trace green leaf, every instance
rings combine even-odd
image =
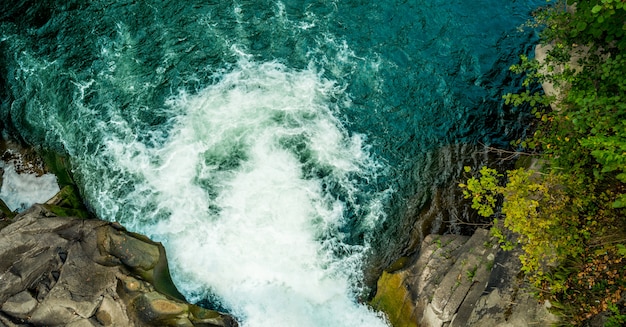
[[[592,13],[596,14],[597,13],[602,10],[602,6],[600,5],[595,5],[592,9]]]
[[[623,194],[619,196],[617,200],[614,201],[612,205],[614,209],[615,208],[622,208],[626,207],[626,194]]]

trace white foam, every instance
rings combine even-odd
[[[36,203],[44,203],[52,197],[59,191],[59,187],[57,183],[56,176],[52,174],[45,174],[38,176],[33,173],[17,173],[13,163],[0,163],[0,167],[4,167],[4,173],[2,177],[2,186],[0,190],[0,197],[11,210],[21,212]]]
[[[369,157],[360,135],[350,136],[335,117],[331,98],[341,92],[333,82],[322,79],[314,70],[293,71],[278,63],[255,63],[242,59],[237,68],[218,77],[218,82],[195,95],[183,93],[169,100],[168,105],[178,116],[174,129],[160,148],[149,148],[138,142],[109,138],[104,150],[126,177],[118,179],[99,178],[97,197],[103,217],[119,217],[126,226],[165,242],[175,281],[183,293],[196,300],[213,294],[248,327],[282,326],[386,326],[385,321],[365,306],[355,302],[355,287],[367,245],[344,245],[339,228],[343,225],[348,205],[328,190],[332,188],[343,193],[347,201],[353,201],[358,188],[356,177],[367,177],[380,167]],[[124,199],[119,199],[125,206],[111,206],[106,197],[129,177],[135,178],[134,184]],[[362,218],[364,226],[373,224],[383,215],[378,199],[373,195],[370,203],[357,204],[373,208]],[[142,210],[151,203],[156,203],[151,210]]]

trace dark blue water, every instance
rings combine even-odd
[[[385,324],[379,317],[354,300],[363,291],[364,262],[386,263],[401,252],[408,238],[406,215],[409,200],[420,194],[414,206],[424,205],[433,189],[455,181],[464,162],[477,159],[473,152],[483,145],[503,147],[526,131],[524,110],[502,106],[501,96],[516,89],[520,81],[507,70],[520,53],[528,53],[536,39],[533,30],[520,28],[543,1],[484,0],[472,1],[256,1],[22,1],[0,5],[1,126],[29,143],[68,154],[73,164],[73,171],[90,208],[103,219],[114,220],[163,242],[168,250],[176,281],[189,300],[211,299],[240,318],[245,326],[283,325],[316,326],[340,325],[353,326]]]

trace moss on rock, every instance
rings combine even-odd
[[[417,320],[414,316],[414,307],[411,302],[411,296],[405,286],[404,279],[404,275],[400,273],[392,273],[384,272],[378,282],[378,286],[376,295],[370,304],[376,309],[386,313],[389,321],[393,327],[417,327]]]

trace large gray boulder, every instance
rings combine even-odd
[[[539,303],[528,290],[523,277],[517,251],[509,252],[501,250],[494,239],[487,230],[479,229],[471,237],[458,235],[429,235],[425,237],[418,256],[398,270],[391,272],[385,272],[379,281],[377,293],[372,302],[373,306],[386,312],[394,327],[409,326],[432,327],[459,327],[463,326],[482,327],[502,326],[513,327],[540,326],[550,326],[556,322],[556,317],[549,312],[546,303]]]
[[[18,215],[7,225],[0,230],[0,326],[229,326],[237,326],[236,321],[230,316],[187,303],[171,282],[163,247],[142,236],[128,232],[118,225],[95,219],[84,219],[73,217],[59,217],[49,209],[51,205],[35,205],[28,210]]]

